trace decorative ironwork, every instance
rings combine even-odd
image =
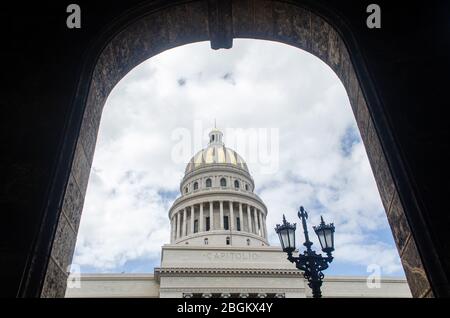
[[[322,282],[324,277],[323,271],[328,268],[333,259],[332,253],[334,250],[334,234],[335,228],[333,224],[325,224],[322,217],[320,225],[313,228],[318,236],[323,251],[328,256],[322,256],[311,249],[313,243],[310,241],[306,221],[308,217],[307,211],[301,206],[298,212],[298,216],[301,220],[305,239],[304,245],[307,249],[296,257],[292,255],[295,250],[295,236],[296,224],[291,224],[287,222],[283,214],[283,225],[276,224],[275,230],[279,236],[283,250],[288,254],[287,258],[290,262],[295,263],[296,267],[304,272],[304,277],[308,280],[308,285],[312,290],[313,298],[319,298],[322,296],[321,291]]]

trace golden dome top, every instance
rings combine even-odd
[[[215,128],[209,133],[210,138],[209,145],[205,148],[196,153],[191,159],[187,165],[185,171],[185,175],[199,168],[204,167],[209,165],[220,164],[231,166],[242,169],[249,173],[247,165],[242,157],[235,151],[231,149],[226,147],[222,141],[222,133],[219,129]]]

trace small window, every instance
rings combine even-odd
[[[226,187],[227,183],[225,178],[221,178],[220,180],[220,184],[222,187]]]
[[[237,217],[237,231],[241,231],[241,224],[240,219],[241,218]]]
[[[250,246],[250,239],[247,239],[247,246]]]
[[[206,231],[210,231],[210,217],[206,217]]]
[[[212,182],[211,179],[208,178],[206,181],[206,187],[211,187],[212,186]]]
[[[214,142],[215,138],[215,136],[213,134],[211,137],[211,141]]]
[[[229,230],[229,218],[228,216],[224,216],[224,228],[225,230]]]
[[[185,187],[185,193],[188,193],[188,187]]]
[[[204,245],[208,245],[208,238],[205,238],[204,241]]]
[[[226,245],[230,245],[230,237],[226,237]]]
[[[193,186],[194,190],[197,190],[198,188],[198,182],[195,182]]]
[[[247,190],[248,192],[249,188],[248,184],[247,183],[245,186],[245,190]]]
[[[237,180],[235,180],[234,183],[235,188],[239,188],[240,184],[239,186],[239,181]]]

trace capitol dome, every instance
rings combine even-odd
[[[171,225],[171,243],[176,245],[211,246],[231,246],[235,247],[262,246],[268,246],[266,223],[267,209],[264,203],[254,191],[254,181],[243,158],[233,150],[225,146],[222,140],[223,134],[219,129],[213,129],[209,134],[209,143],[207,147],[195,154],[189,162],[185,170],[185,175],[180,183],[180,195],[174,202],[169,211],[169,217]]]
[[[186,175],[198,169],[211,166],[212,165],[223,165],[232,166],[236,168],[241,169],[249,173],[248,167],[244,160],[237,152],[232,149],[225,147],[225,146],[222,140],[223,135],[221,131],[217,129],[213,129],[209,134],[210,139],[208,147],[205,148],[196,153],[190,160],[186,167],[185,172]]]

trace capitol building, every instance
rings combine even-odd
[[[313,297],[301,271],[286,259],[286,255],[279,246],[270,246],[268,240],[268,231],[274,231],[266,225],[268,210],[263,200],[255,192],[255,184],[245,161],[237,152],[225,146],[222,132],[214,128],[209,134],[209,143],[206,148],[196,153],[187,164],[184,176],[180,184],[180,196],[176,199],[168,212],[170,223],[170,243],[162,246],[160,267],[154,269],[154,274],[81,274],[78,283],[74,283],[70,277],[65,297],[135,297],[188,298],[298,298]],[[382,278],[378,288],[369,288],[366,277],[326,276],[322,288],[323,297],[411,297],[406,280],[402,278]]]

